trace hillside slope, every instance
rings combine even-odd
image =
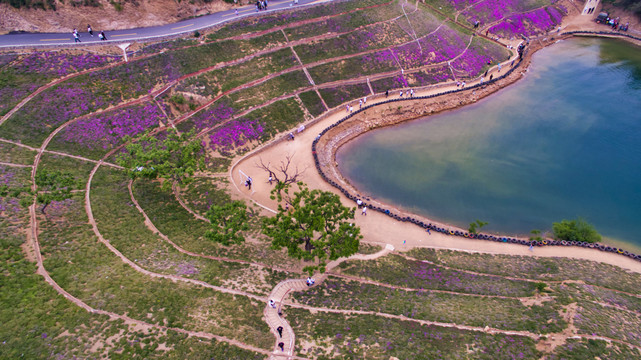
[[[187,18],[206,14],[231,8],[233,5],[220,0],[204,0],[188,1],[166,0],[142,0],[113,2],[108,0],[98,0],[94,1],[99,6],[74,6],[75,1],[65,1],[55,0],[55,10],[31,9],[23,8],[17,9],[3,1],[0,4],[0,34],[4,34],[14,31],[41,32],[70,32],[74,28],[85,31],[87,24],[91,24],[95,30],[108,30],[132,28],[165,24]]]

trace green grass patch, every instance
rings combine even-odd
[[[540,306],[535,305],[527,306],[517,299],[493,298],[436,292],[426,290],[410,291],[379,286],[331,277],[321,284],[305,291],[292,294],[295,300],[306,305],[336,309],[345,309],[371,311],[404,316],[408,318],[480,327],[488,326],[504,330],[512,330],[529,331],[535,333],[550,333],[562,331],[567,325],[558,312],[559,306],[553,303],[547,302]]]
[[[505,275],[536,280],[581,280],[588,284],[597,285],[612,289],[636,293],[641,286],[641,274],[630,272],[615,266],[586,260],[562,258],[519,256],[459,252],[447,250],[438,250],[423,248],[416,248],[407,253],[418,259],[424,259],[459,269],[464,269],[488,274]]]
[[[512,297],[526,297],[534,295],[536,288],[535,283],[531,282],[505,279],[495,276],[480,275],[449,269],[441,266],[415,260],[408,259],[398,255],[390,254],[372,261],[351,260],[340,264],[340,272],[350,275],[357,276],[392,285],[417,289],[432,289],[474,294],[497,295]]]
[[[10,143],[0,142],[0,161],[2,162],[25,165],[32,165],[36,156],[36,152],[20,146],[16,145]]]
[[[329,16],[361,8],[388,3],[391,0],[357,0],[355,1],[336,1],[305,9],[305,11],[299,11],[296,9],[286,12],[280,12],[277,14],[264,16],[252,17],[237,21],[223,27],[208,35],[207,39],[211,40],[220,39],[224,39],[233,36],[272,29],[277,26],[281,26],[298,21],[317,18],[324,16]]]
[[[285,275],[266,269],[239,263],[221,261],[183,254],[166,241],[151,232],[144,224],[144,218],[132,204],[127,187],[128,180],[123,174],[100,169],[92,185],[91,197],[93,210],[99,229],[105,238],[128,258],[151,271],[204,281],[212,285],[221,286],[263,295],[267,294]],[[207,229],[207,223],[197,220],[179,205],[170,192],[162,192],[157,184],[139,182],[135,188],[138,200],[150,211],[148,215],[152,222],[158,225],[159,229],[179,246],[196,242],[209,242],[202,237]],[[198,251],[199,246],[191,246],[188,251]],[[251,277],[252,272],[262,276]]]
[[[627,360],[637,358],[641,358],[641,351],[631,347],[613,342],[607,342],[603,340],[585,339],[567,339],[565,343],[556,347],[553,353],[546,357],[550,360],[574,360],[597,359]]]
[[[264,348],[270,348],[273,344],[266,325],[262,319],[262,304],[246,297],[231,295],[194,285],[144,276],[122,262],[103,245],[97,241],[87,220],[82,201],[76,197],[56,214],[49,214],[47,218],[40,217],[40,239],[46,267],[55,281],[66,290],[93,307],[122,314],[151,323],[219,334]],[[125,234],[134,246],[151,248],[151,243],[142,233],[130,232],[126,225],[130,220],[120,219],[124,224],[118,231]],[[144,258],[133,260],[144,266]],[[111,236],[112,243],[122,240]],[[121,208],[130,207],[125,203],[120,203]],[[172,259],[161,254],[157,254],[163,259]]]
[[[369,86],[365,83],[360,84],[339,86],[338,87],[318,89],[328,107],[333,108],[344,103],[361,98],[370,94]]]
[[[298,94],[304,105],[313,117],[317,117],[326,111],[326,109],[316,91],[309,91]]]
[[[239,112],[245,110],[255,107],[275,98],[290,94],[299,89],[310,86],[306,76],[302,71],[293,71],[268,80],[253,87],[244,89],[229,95],[233,107]]]
[[[458,359],[462,358],[485,359],[530,359],[539,358],[541,354],[536,350],[534,341],[528,338],[517,336],[495,335],[419,324],[415,322],[392,319],[371,315],[351,315],[316,312],[312,313],[302,309],[286,308],[287,318],[297,336],[296,347],[296,355],[320,359],[347,358],[388,359],[392,357],[403,359],[435,359],[439,358]]]

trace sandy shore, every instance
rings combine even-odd
[[[429,234],[423,229],[413,224],[400,222],[378,212],[370,211],[365,217],[358,211],[354,222],[361,228],[366,243],[389,244],[402,251],[415,247],[426,247],[498,254],[585,259],[610,264],[641,273],[641,262],[619,255],[586,248],[570,247],[536,247],[531,252],[527,246],[501,243],[450,236],[433,232]],[[311,144],[322,130],[335,123],[347,114],[343,105],[305,125],[306,129],[292,141],[285,140],[283,136],[235,160],[229,174],[235,194],[253,202],[269,212],[275,212],[277,203],[269,198],[272,186],[267,182],[268,174],[256,165],[261,161],[277,167],[289,154],[292,160],[291,168],[297,167],[304,172],[300,179],[311,188],[334,192],[341,196],[341,200],[346,206],[355,207],[355,203],[345,197],[321,178],[314,165]],[[342,144],[375,127],[386,126],[472,103],[499,90],[523,77],[527,72],[527,66],[534,52],[557,41],[548,37],[532,41],[522,65],[507,78],[479,89],[441,96],[426,100],[410,100],[390,105],[375,106],[353,117],[351,121],[333,129],[331,134],[323,136],[317,147],[324,173],[351,190],[349,185],[337,170],[334,158],[336,149]],[[563,31],[604,31],[608,29],[598,27],[587,17],[574,17],[564,23]],[[456,84],[414,90],[417,97],[456,89]],[[254,180],[251,192],[243,186],[239,171],[251,176]],[[376,104],[386,100],[384,94],[367,98],[367,105]],[[503,63],[503,74],[508,69],[512,60]],[[413,214],[403,213],[428,222],[437,223]],[[399,91],[394,91],[389,98],[399,98]],[[489,73],[499,75],[495,66]],[[359,102],[351,102],[356,110]],[[442,224],[445,228],[456,229],[455,227]],[[395,209],[391,205],[384,204],[386,208]],[[351,193],[359,193],[352,189]]]

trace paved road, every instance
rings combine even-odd
[[[194,31],[211,27],[226,22],[232,21],[239,18],[256,15],[256,9],[254,4],[237,8],[238,13],[234,10],[225,11],[178,22],[166,25],[122,30],[104,30],[108,40],[102,43],[120,43],[138,40],[144,40],[194,32]],[[44,46],[75,45],[72,33],[26,33],[24,34],[12,34],[0,36],[0,48]],[[292,0],[269,1],[268,10],[259,11],[261,15],[284,9],[289,9],[292,4]],[[100,42],[97,34],[101,29],[95,28],[93,38],[86,32],[80,33],[81,44],[88,44]],[[299,0],[299,4],[291,7],[299,8],[305,5],[327,2],[332,0]],[[77,29],[81,31],[86,31],[86,29]]]

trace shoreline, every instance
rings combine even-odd
[[[311,187],[338,194],[345,205],[351,207],[356,205],[351,195],[359,193],[338,170],[336,160],[336,150],[341,146],[370,130],[393,125],[471,104],[496,92],[519,80],[526,75],[533,55],[536,51],[562,40],[578,36],[613,37],[614,33],[592,33],[585,35],[572,32],[532,40],[522,60],[512,68],[508,66],[514,57],[502,64],[511,72],[480,86],[476,80],[464,90],[457,90],[455,84],[439,84],[416,90],[414,99],[401,99],[395,94],[386,99],[383,93],[368,97],[368,105],[361,110],[345,116],[343,104],[304,124],[307,130],[297,135],[295,141],[287,141],[283,138],[278,138],[247,153],[231,165],[229,174],[237,193],[272,213],[277,206],[276,202],[269,198],[270,187],[257,180],[251,193],[238,184],[237,169],[256,178],[256,174],[265,172],[254,166],[259,158],[267,163],[278,164],[286,153],[291,156],[293,165],[306,169],[301,179]],[[372,211],[365,217],[355,213],[355,223],[360,226],[366,243],[390,244],[401,251],[416,247],[426,247],[498,254],[576,258],[606,263],[641,273],[641,261],[614,253],[600,252],[594,249],[573,246],[570,251],[550,246],[537,246],[534,251],[529,251],[527,246],[499,242],[481,241],[460,236],[452,236],[435,232],[428,236],[423,227],[415,225],[412,221],[427,223],[450,230],[466,233],[464,229],[447,224],[434,222],[424,217],[397,208],[390,204],[367,200],[368,205],[388,210],[400,216],[394,217]],[[623,39],[639,46],[638,39]],[[488,74],[498,75],[494,66]],[[317,167],[311,175],[309,167]],[[313,144],[310,152],[309,143]]]

